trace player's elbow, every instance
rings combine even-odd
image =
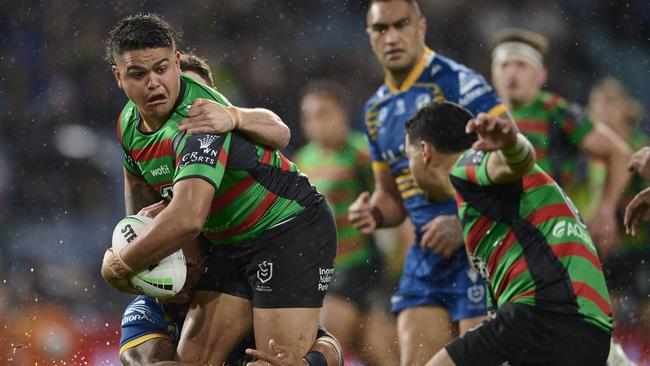
[[[278,135],[276,140],[276,144],[275,148],[279,150],[283,149],[287,147],[290,141],[291,137],[291,132],[289,127],[276,115],[275,116],[279,126],[278,131]]]

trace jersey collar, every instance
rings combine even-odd
[[[434,55],[434,51],[427,47],[425,47],[423,54],[421,58],[411,70],[407,77],[400,87],[398,88],[385,76],[385,83],[388,88],[392,94],[396,94],[399,92],[403,92],[409,90],[415,83],[427,65],[430,59]]]

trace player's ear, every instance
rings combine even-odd
[[[538,74],[538,86],[541,88],[545,85],[548,79],[548,70],[545,68],[543,68]]]
[[[121,80],[121,75],[120,70],[116,67],[118,66],[113,65],[111,69],[112,72],[116,80],[117,84],[120,89],[124,89],[123,88]]]
[[[175,54],[175,60],[174,58],[175,65],[178,75],[182,72],[180,66],[180,61],[181,53],[178,51],[176,51]]]
[[[431,161],[433,153],[433,146],[429,143],[422,140],[420,142],[420,157],[425,165],[426,165]]]
[[[425,38],[427,29],[427,23],[426,18],[422,15],[421,14],[418,20],[418,26],[420,33],[421,39],[422,37],[422,42],[425,42]]]

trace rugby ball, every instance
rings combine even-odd
[[[130,279],[132,286],[146,295],[161,299],[166,299],[172,297],[181,291],[185,283],[187,274],[187,270],[185,258],[181,248],[178,251],[145,269],[133,275]],[[140,235],[143,233],[147,225],[151,223],[154,219],[148,217],[136,215],[130,215],[121,220],[116,226],[113,232],[112,241],[112,247],[115,252],[118,252],[131,243]]]

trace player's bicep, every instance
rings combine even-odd
[[[147,183],[143,177],[131,174],[125,167],[124,170],[124,188],[125,200],[126,214],[131,215],[135,214],[143,208],[153,204],[161,200],[161,196],[152,186]]]
[[[124,366],[131,366],[150,365],[157,362],[168,361],[172,361],[175,353],[175,345],[169,337],[159,337],[157,338],[153,338],[134,347],[124,350],[120,355],[120,360]]]

